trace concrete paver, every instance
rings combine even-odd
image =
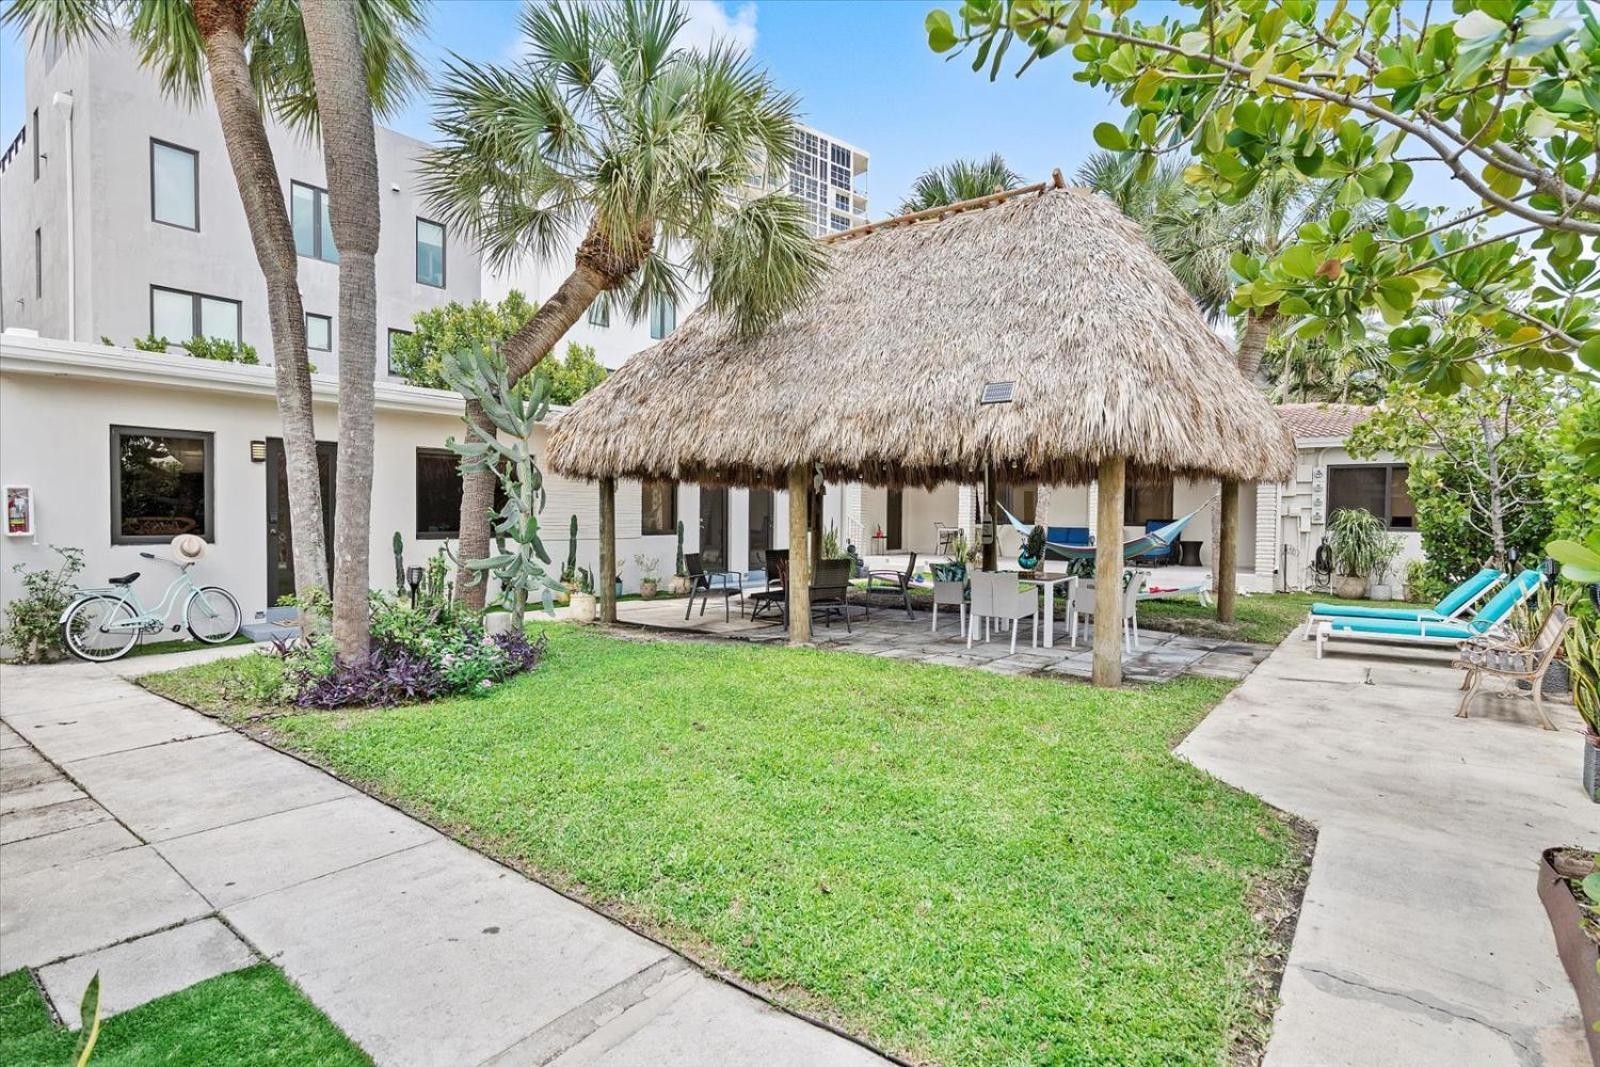
[[[105,814],[99,821],[6,844],[4,855],[5,875],[14,877],[141,845],[140,840],[124,827]]]
[[[8,844],[103,821],[111,818],[102,807],[86,797],[53,805],[25,809],[14,813],[0,814],[0,844]]]
[[[13,714],[19,733],[32,743],[47,749],[58,763],[71,761],[227,731],[223,724],[141,690],[70,707]]]
[[[1560,844],[1600,845],[1600,815],[1578,787],[1581,742],[1571,708],[1551,707],[1560,732],[1540,730],[1527,698],[1481,698],[1470,720],[1455,719],[1460,675],[1448,668],[1448,657],[1429,650],[1331,652],[1319,662],[1312,646],[1293,636],[1191,732],[1177,752],[1216,776],[1314,822],[1319,832],[1315,858],[1281,992],[1266,1063],[1286,1067],[1330,1065],[1584,1064],[1587,1060],[1574,994],[1560,966],[1545,914],[1535,894],[1535,865],[1543,848]]]
[[[78,1029],[81,999],[93,975],[100,974],[100,1008],[102,1017],[108,1017],[193,984],[256,963],[254,953],[230,930],[215,918],[206,918],[83,955],[39,969],[40,983],[59,1016],[71,1029]]]

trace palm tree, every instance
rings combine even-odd
[[[526,57],[509,67],[453,60],[438,90],[435,122],[441,142],[423,164],[423,187],[435,210],[479,245],[488,263],[500,268],[527,255],[552,258],[576,242],[572,272],[501,350],[512,383],[529,374],[601,293],[614,293],[634,320],[646,314],[653,300],[679,298],[690,274],[705,282],[709,309],[743,333],[761,330],[814,292],[824,260],[805,223],[804,205],[782,191],[751,198],[744,190],[753,166],[775,178],[786,170],[795,130],[795,99],[778,91],[744,54],[722,43],[697,53],[675,43],[688,18],[683,4],[637,0],[601,5],[559,1],[525,7],[520,22]],[[464,476],[460,552],[462,562],[486,557],[494,477],[486,473]],[[482,603],[483,584],[457,584],[468,604]],[[483,414],[468,405],[468,416],[487,429]]]
[[[329,187],[332,231],[339,251],[339,454],[333,586],[333,635],[337,654],[344,663],[364,661],[369,651],[370,507],[374,449],[374,391],[376,336],[376,291],[375,258],[379,243],[380,211],[372,100],[363,74],[361,30],[356,8],[341,0],[303,0],[302,17],[315,86]]]
[[[327,588],[326,555],[303,309],[297,283],[297,261],[293,237],[262,112],[264,106],[282,122],[304,129],[315,127],[316,99],[297,2],[288,0],[13,0],[0,22],[70,47],[126,33],[167,94],[194,106],[209,91],[218,116],[258,260],[266,282],[277,401],[283,428],[297,595]],[[365,72],[381,110],[398,105],[422,81],[422,69],[409,45],[406,34],[420,24],[419,0],[360,0]]]
[[[1009,168],[998,152],[985,159],[957,159],[949,163],[926,170],[915,181],[910,195],[901,202],[897,212],[903,215],[977,198],[999,191],[1012,189],[1022,184],[1022,176]]]

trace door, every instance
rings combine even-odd
[[[887,492],[885,531],[887,552],[894,552],[901,550],[903,546],[903,490],[890,488]]]
[[[766,571],[766,553],[772,546],[774,495],[770,489],[751,489],[749,493],[748,528],[749,549],[747,568],[752,571]]]
[[[729,542],[729,522],[728,491],[726,487],[703,487],[700,492],[700,552],[704,570],[729,570],[728,546]]]
[[[291,513],[282,439],[268,438],[267,443],[266,514],[267,604],[276,605],[280,597],[293,593],[295,589]],[[333,538],[337,457],[337,445],[331,442],[318,442],[317,449],[323,507],[324,533],[330,581],[333,571]]]

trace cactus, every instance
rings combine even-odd
[[[392,547],[394,559],[396,590],[397,595],[404,596],[406,592],[405,571],[403,555],[404,543],[402,535],[398,530],[393,534]]]
[[[570,517],[569,528],[569,539],[567,559],[561,574],[562,582],[570,587],[577,577],[577,545],[578,519],[575,514]]]
[[[498,551],[487,559],[466,561],[473,583],[492,575],[500,580],[500,596],[495,603],[509,611],[520,629],[531,593],[541,593],[545,611],[554,614],[553,594],[559,587],[543,570],[551,561],[538,533],[538,513],[546,502],[541,473],[535,462],[529,439],[549,408],[550,380],[547,373],[535,374],[531,389],[512,389],[503,364],[493,353],[479,347],[448,354],[442,363],[446,379],[462,396],[478,401],[494,430],[486,431],[467,419],[468,440],[459,443],[452,437],[445,442],[461,459],[462,473],[494,472],[506,492],[506,504],[491,512],[491,529]]]
[[[676,524],[676,549],[675,576],[680,578],[687,577],[687,573],[683,547],[684,537],[684,525],[683,520],[679,519]]]

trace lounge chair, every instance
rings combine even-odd
[[[1315,635],[1317,623],[1325,619],[1353,618],[1410,622],[1442,622],[1458,619],[1506,577],[1502,572],[1493,568],[1485,567],[1455,588],[1430,609],[1385,608],[1317,602],[1312,605],[1308,614],[1305,636],[1308,640]]]
[[[1360,618],[1326,618],[1316,624],[1317,656],[1321,659],[1327,640],[1347,639],[1443,646],[1458,645],[1462,642],[1493,635],[1501,629],[1514,608],[1535,594],[1543,579],[1539,571],[1525,570],[1512,579],[1470,619],[1437,621],[1429,620],[1414,621]]]
[[[867,613],[870,614],[870,599],[873,592],[878,589],[895,592],[901,595],[908,619],[914,618],[909,592],[915,571],[918,556],[916,552],[911,552],[904,571],[881,569],[868,571],[865,590],[867,597]]]
[[[1561,605],[1554,605],[1532,642],[1526,644],[1516,641],[1477,640],[1463,643],[1453,666],[1468,671],[1462,687],[1465,691],[1457,712],[1457,717],[1467,718],[1470,703],[1482,681],[1487,677],[1503,678],[1515,682],[1530,682],[1534,707],[1541,726],[1548,731],[1556,729],[1544,712],[1542,692],[1544,675],[1562,646],[1567,630],[1574,622]]]

